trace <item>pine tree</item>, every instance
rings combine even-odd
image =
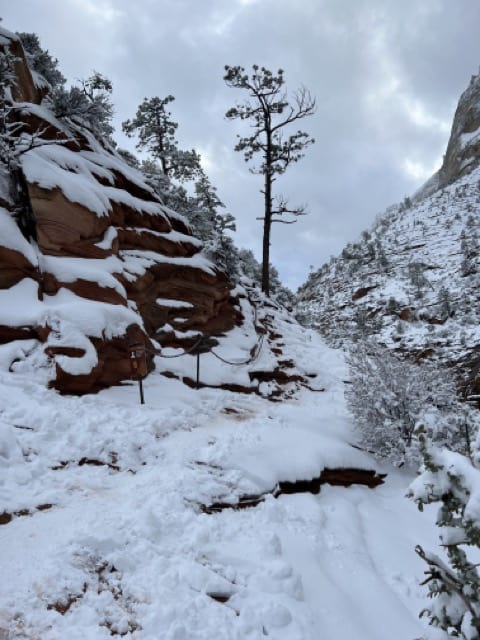
[[[376,260],[380,270],[386,272],[389,266],[389,263],[387,258],[381,241],[377,237],[376,244]]]
[[[254,131],[250,136],[240,137],[234,150],[243,152],[246,163],[252,161],[257,154],[261,156],[260,166],[251,168],[251,172],[263,175],[264,181],[263,193],[264,197],[263,234],[262,275],[262,291],[269,296],[270,290],[270,247],[271,227],[274,222],[292,223],[296,221],[296,217],[307,213],[304,206],[291,208],[283,196],[274,197],[273,184],[278,176],[284,173],[290,165],[303,157],[305,148],[315,141],[308,134],[299,130],[285,137],[285,129],[302,119],[313,114],[316,108],[315,101],[305,88],[301,88],[289,102],[284,86],[285,82],[283,69],[279,69],[276,74],[265,68],[253,65],[250,77],[242,66],[226,66],[224,80],[229,87],[245,90],[248,94],[248,99],[227,111],[226,118],[251,121]],[[290,221],[282,218],[286,213],[291,216]]]
[[[95,135],[110,142],[114,129],[111,123],[113,115],[113,105],[111,101],[112,85],[110,80],[98,72],[88,78],[80,81],[79,86],[72,86],[67,90],[61,86],[51,93],[52,108],[57,118],[69,119],[80,125],[89,127]]]
[[[150,159],[142,161],[140,168],[148,183],[166,206],[180,213],[186,217],[192,229],[193,234],[203,242],[205,252],[218,268],[226,274],[232,282],[238,279],[238,254],[233,242],[226,232],[235,231],[235,218],[229,213],[222,213],[218,210],[226,207],[218,196],[216,188],[212,184],[200,165],[198,170],[199,177],[194,186],[194,194],[190,195],[182,184],[177,184],[162,172],[160,162]]]
[[[239,261],[239,269],[242,275],[251,280],[255,286],[261,287],[262,279],[262,265],[256,259],[252,251],[248,249],[241,249],[238,251]],[[286,307],[292,307],[294,300],[294,295],[288,288],[283,286],[280,280],[278,272],[273,265],[270,265],[270,274],[271,296],[277,300],[281,304]]]
[[[116,151],[129,166],[135,169],[140,170],[140,163],[138,159],[134,154],[127,150],[122,148],[117,148]]]
[[[423,298],[424,289],[428,286],[430,286],[430,284],[424,273],[425,269],[425,265],[422,262],[414,261],[409,263],[407,269],[408,276],[414,288],[415,295],[419,299]]]
[[[51,91],[63,86],[66,80],[58,68],[58,60],[52,57],[48,51],[42,48],[37,34],[21,32],[16,34],[20,37],[23,46],[27,62],[32,71],[40,75],[42,79],[46,82],[47,88]]]
[[[191,222],[197,236],[204,241],[207,253],[216,264],[232,279],[236,278],[238,256],[231,239],[226,233],[236,231],[235,219],[232,214],[220,212],[225,206],[218,196],[216,187],[213,186],[206,174],[202,170],[199,178],[195,184],[195,194],[194,198],[196,206],[195,212]]]
[[[444,449],[435,448],[422,433],[420,438],[424,464],[421,474],[411,485],[409,495],[422,511],[425,504],[436,503],[440,505],[437,517],[437,524],[440,529],[440,541],[447,554],[448,562],[418,545],[415,552],[427,563],[426,578],[422,584],[428,585],[428,595],[432,600],[432,604],[421,612],[420,616],[427,616],[431,625],[441,629],[450,637],[472,640],[480,638],[480,578],[476,556],[480,547],[480,517],[478,509],[480,494],[479,446],[477,440],[472,451],[466,456]]]
[[[181,185],[174,183],[163,171],[159,162],[153,158],[149,158],[140,162],[140,169],[148,183],[166,206],[189,217],[189,212],[195,206],[185,188]]]
[[[443,321],[451,317],[454,313],[453,304],[449,290],[443,285],[440,289],[437,300],[437,303],[439,307],[439,313]]]
[[[171,94],[164,98],[154,97],[149,99],[145,98],[137,110],[135,118],[125,121],[122,125],[123,131],[129,136],[138,135],[138,142],[136,146],[140,150],[147,150],[155,161],[159,162],[163,174],[169,178],[183,182],[193,180],[200,176],[201,167],[199,154],[194,150],[182,150],[178,148],[178,142],[174,136],[179,124],[171,119],[171,112],[167,110],[167,106],[175,99]]]

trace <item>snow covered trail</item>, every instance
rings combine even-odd
[[[436,537],[431,513],[421,514],[403,495],[412,477],[390,470],[386,484],[376,489],[323,486],[320,493],[271,496],[255,508],[207,515],[199,506],[217,501],[236,502],[241,495],[270,491],[279,480],[312,479],[325,467],[378,467],[378,463],[348,444],[355,439],[343,400],[344,364],[340,354],[324,347],[318,338],[310,347],[313,356],[324,363],[323,393],[302,392],[295,400],[275,404],[261,398],[211,389],[192,390],[154,373],[145,382],[147,405],[139,406],[135,385],[129,385],[82,398],[64,397],[46,389],[29,374],[0,374],[0,514],[26,512],[0,527],[0,639],[99,640],[119,636],[140,640],[257,640],[269,636],[277,640],[383,640],[387,628],[389,640],[419,637],[425,629],[417,614],[425,603],[423,590],[418,586],[424,568],[414,552],[415,543],[435,547]]]

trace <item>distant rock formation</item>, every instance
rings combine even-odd
[[[450,137],[442,167],[439,175],[440,187],[446,186],[474,169],[480,162],[480,74],[472,76],[470,84],[460,98],[455,114]]]
[[[201,252],[201,243],[191,235],[187,222],[182,216],[165,207],[137,171],[128,166],[115,150],[96,139],[87,128],[76,123],[57,120],[42,101],[45,91],[36,87],[18,36],[0,28],[0,51],[10,50],[16,57],[15,70],[17,78],[12,93],[16,116],[24,125],[23,133],[41,132],[41,142],[21,156],[16,182],[22,182],[25,202],[33,227],[27,234],[12,195],[12,173],[0,166],[0,344],[29,339],[41,343],[45,362],[55,372],[50,383],[62,392],[85,393],[118,383],[130,376],[130,343],[139,341],[151,348],[155,339],[163,346],[189,346],[198,333],[213,335],[226,331],[241,322],[241,314],[230,294],[231,284]]]
[[[414,202],[418,202],[459,179],[474,170],[480,163],[480,73],[471,77],[470,85],[460,97],[454,117],[450,136],[446,151],[441,168],[411,197]]]

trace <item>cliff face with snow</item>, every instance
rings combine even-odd
[[[0,344],[10,344],[11,348],[1,352],[13,371],[32,365],[45,371],[50,384],[63,391],[79,393],[111,385],[130,376],[130,344],[139,341],[149,346],[190,346],[199,332],[214,335],[230,329],[241,321],[241,314],[230,294],[231,288],[227,280],[201,252],[201,243],[192,235],[184,218],[163,205],[138,172],[129,167],[113,149],[96,139],[88,128],[72,121],[56,119],[44,102],[45,88],[37,86],[25,58],[20,41],[14,34],[2,29],[0,33],[0,51],[15,55],[14,80],[5,102],[10,138],[10,167],[3,163],[0,172]]]
[[[470,84],[460,97],[454,117],[450,137],[441,167],[413,196],[413,200],[417,202],[454,182],[474,170],[480,164],[480,73],[471,77]]]
[[[418,358],[432,357],[458,365],[471,388],[476,386],[477,355],[480,345],[480,316],[479,299],[480,269],[479,259],[480,202],[480,76],[476,76],[460,99],[442,169],[413,198],[391,207],[375,221],[371,228],[363,232],[359,240],[346,246],[340,255],[312,274],[298,292],[298,315],[305,323],[316,327],[332,342],[337,344],[372,335],[391,348]]]
[[[480,74],[471,77],[470,84],[460,98],[455,115],[450,138],[440,173],[440,186],[444,186],[469,173],[480,163]]]

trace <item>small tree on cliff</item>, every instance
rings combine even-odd
[[[190,220],[197,236],[204,242],[207,253],[213,260],[231,279],[235,279],[238,269],[238,255],[232,240],[226,232],[236,230],[235,218],[232,214],[220,211],[226,207],[218,196],[216,187],[212,185],[207,175],[201,170],[200,177],[195,183],[195,195],[193,199],[195,206]]]
[[[94,134],[110,142],[114,130],[111,122],[113,115],[113,105],[111,101],[112,85],[110,80],[98,72],[94,72],[89,78],[80,81],[80,86],[72,86],[67,90],[62,86],[53,91],[51,96],[54,114],[59,118],[65,118],[75,120],[90,127]]]
[[[17,122],[14,116],[15,107],[13,106],[12,87],[16,80],[16,75],[14,71],[14,65],[17,59],[7,50],[5,51],[0,51],[0,161],[6,165],[9,170],[12,159],[16,156],[15,149],[18,142],[19,133],[24,126]]]
[[[253,124],[253,134],[239,138],[234,150],[243,152],[245,161],[250,162],[259,153],[262,159],[259,165],[250,170],[254,173],[262,174],[264,178],[264,187],[262,191],[264,198],[263,235],[262,282],[262,291],[269,295],[270,287],[269,264],[271,226],[273,222],[293,223],[298,216],[306,213],[304,206],[290,208],[287,200],[281,196],[273,197],[273,185],[277,176],[283,174],[291,163],[296,162],[304,156],[303,150],[315,141],[306,133],[299,130],[290,135],[285,135],[285,128],[314,113],[316,108],[315,100],[306,89],[302,88],[289,100],[284,86],[285,80],[281,69],[275,74],[266,68],[253,65],[252,75],[248,75],[242,66],[225,66],[226,73],[224,77],[227,86],[247,90],[249,98],[226,112],[227,119],[250,120]],[[283,214],[289,214],[294,218],[289,220],[282,219]]]
[[[95,135],[111,142],[111,137],[114,131],[111,121],[113,116],[113,105],[111,101],[112,82],[100,73],[95,71],[89,78],[79,81],[78,85],[65,89],[66,80],[58,68],[58,60],[52,57],[48,51],[42,48],[38,36],[34,33],[22,33],[17,34],[21,40],[29,68],[33,72],[36,85],[48,88],[45,100],[58,118],[75,120],[90,127]]]
[[[138,134],[139,141],[136,146],[140,150],[148,150],[153,158],[160,163],[163,174],[170,179],[175,179],[181,182],[192,180],[200,176],[200,157],[194,149],[186,151],[179,149],[175,134],[178,124],[171,119],[171,112],[167,110],[167,105],[174,101],[173,95],[169,95],[165,98],[154,97],[149,99],[145,98],[137,110],[135,118],[125,121],[122,125],[123,130],[129,137]]]
[[[20,37],[30,70],[40,75],[46,82],[50,90],[54,90],[64,85],[66,81],[65,78],[58,68],[58,60],[50,55],[49,51],[42,48],[37,34],[21,32],[16,34]]]

